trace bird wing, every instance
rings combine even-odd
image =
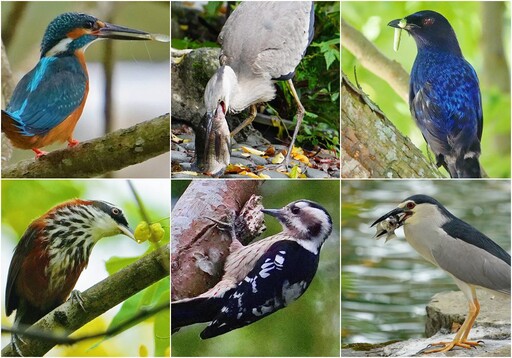
[[[482,134],[483,120],[481,101],[478,79],[474,70],[469,63],[461,57],[437,58],[439,65],[435,66],[418,58],[411,73],[410,100],[411,111],[429,145],[436,154],[450,154],[455,146],[463,152],[469,149],[479,151],[479,143],[475,149],[475,142],[479,142]],[[422,67],[433,67],[428,70]],[[432,57],[430,61],[436,61]]]
[[[510,255],[493,241],[483,234],[477,231],[468,224],[462,221],[445,224],[442,228],[447,235],[443,238],[444,244],[434,248],[432,251],[432,255],[440,267],[462,281],[474,285],[509,294],[511,290],[510,282],[511,276]]]
[[[317,270],[319,257],[306,250],[296,242],[291,240],[283,240],[275,243],[264,253],[244,279],[240,281],[236,287],[224,294],[225,303],[211,323],[201,334],[201,338],[210,338],[247,325],[267,316],[276,311],[283,308],[300,297],[306,290],[313,278]]]
[[[16,282],[24,261],[26,259],[28,252],[30,252],[34,246],[34,243],[38,233],[36,229],[30,227],[23,235],[15,249],[9,268],[7,279],[5,300],[6,304],[6,316],[9,316],[12,312],[18,308],[20,298],[16,290]]]
[[[44,134],[64,121],[72,112],[78,108],[85,98],[87,87],[87,76],[78,60],[74,57],[60,57],[42,58],[36,67],[24,76],[17,86],[6,110],[13,119],[23,135],[30,136]]]
[[[292,77],[296,67],[302,58],[313,36],[314,14],[313,3],[309,1],[247,1],[241,3],[227,20],[219,36],[219,41],[222,45],[222,53],[221,57],[225,56],[227,64],[233,68],[239,77],[258,75],[275,79],[288,79]]]

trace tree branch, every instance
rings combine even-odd
[[[258,209],[251,210],[258,207],[260,198],[253,196],[263,181],[238,180],[219,181],[215,180],[194,180],[180,198],[172,210],[171,236],[173,244],[171,260],[172,264],[171,271],[173,278],[171,286],[171,300],[194,297],[206,291],[217,283],[222,276],[224,263],[227,256],[232,239],[229,230],[221,229],[212,219],[233,224],[233,230],[240,241],[245,244],[253,240],[263,228],[263,215]],[[243,222],[239,227],[238,222]]]
[[[352,84],[342,72],[341,95],[342,150],[342,172],[341,176],[345,178],[418,178],[433,177],[438,178],[442,176],[435,166],[428,161],[417,147],[406,137],[402,135],[373,102],[359,89]]]
[[[364,67],[379,77],[386,81],[403,100],[408,104],[409,92],[409,75],[397,61],[391,60],[382,54],[364,35],[344,21],[343,17],[341,20],[342,46],[352,53]]]
[[[135,294],[161,279],[169,275],[169,267],[162,266],[162,262],[169,262],[169,243],[167,245],[144,256],[139,260],[105,279],[81,294],[85,310],[81,308],[80,304],[70,299],[42,318],[26,331],[43,331],[53,332],[61,330],[70,334],[84,325]],[[24,356],[42,356],[55,346],[55,342],[50,340],[22,337],[25,344],[20,347]],[[11,343],[2,349],[1,356],[18,356]]]
[[[166,152],[170,151],[170,124],[169,113],[156,118],[138,124],[129,128],[110,133],[102,137],[81,143],[76,147],[53,151],[38,159],[25,160],[2,169],[2,178],[53,178],[60,177],[75,178],[99,176],[110,171],[118,170],[131,165],[139,163]]]

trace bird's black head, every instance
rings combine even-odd
[[[388,26],[406,30],[415,39],[418,49],[427,48],[432,48],[462,55],[454,30],[446,18],[439,13],[429,10],[425,10],[414,13],[402,19],[397,19],[388,23]]]
[[[41,57],[72,54],[77,50],[82,49],[94,41],[101,38],[140,40],[151,40],[150,34],[137,30],[110,24],[102,21],[93,16],[81,13],[68,12],[60,15],[50,22],[45,32],[41,45]]]
[[[124,227],[129,228],[129,224],[121,209],[113,204],[103,201],[94,200],[92,203],[93,206],[99,209],[110,216],[115,222]]]

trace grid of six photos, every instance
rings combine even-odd
[[[2,241],[2,356],[400,356],[433,355],[511,356],[510,303],[511,191],[510,2],[342,1],[246,1],[238,2],[186,1],[1,1],[2,73],[2,179],[1,183]]]

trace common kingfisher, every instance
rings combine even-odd
[[[137,40],[152,40],[152,35],[146,32],[107,23],[87,14],[77,13],[65,13],[58,16],[48,25],[41,43],[41,56],[38,65],[23,77],[16,87],[6,109],[2,111],[2,130],[10,140],[14,146],[23,149],[32,149],[38,158],[46,153],[39,149],[55,142],[67,141],[70,148],[79,143],[73,137],[73,131],[81,115],[88,95],[89,81],[84,54],[85,49],[93,42],[100,39]]]

